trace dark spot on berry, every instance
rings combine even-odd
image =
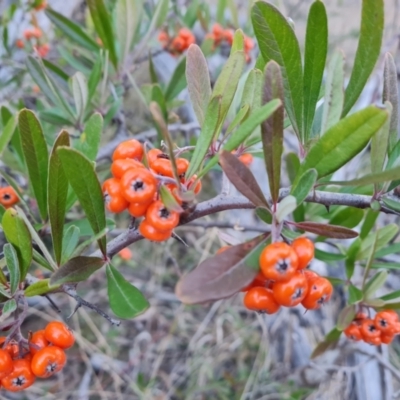
[[[170,213],[167,208],[162,208],[160,211],[160,217],[166,219],[170,216]]]
[[[138,190],[143,189],[144,185],[145,184],[141,181],[137,181],[133,184],[133,188],[136,192]]]
[[[303,289],[299,288],[297,288],[292,297],[292,299],[295,299],[293,300],[297,299],[301,297],[303,293]]]
[[[282,272],[288,271],[287,270],[289,267],[289,265],[287,261],[285,260],[280,260],[282,261],[278,262],[278,270]]]
[[[13,384],[16,386],[23,386],[25,382],[25,378],[24,376],[20,376],[18,377],[13,380]]]

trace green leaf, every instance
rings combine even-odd
[[[289,215],[296,209],[297,205],[296,198],[290,195],[286,197],[283,200],[278,203],[278,208],[276,214],[276,218],[278,222],[283,222],[285,218]]]
[[[236,131],[231,134],[229,138],[224,145],[223,149],[229,152],[234,150],[248,138],[259,125],[281,106],[282,102],[278,99],[275,99],[252,112]],[[210,159],[210,160],[204,168],[198,175],[198,177],[204,176],[208,171],[218,163],[219,157],[220,156],[216,155]]]
[[[15,293],[18,288],[20,281],[21,276],[20,273],[20,268],[18,259],[18,255],[16,251],[10,243],[6,243],[3,247],[4,256],[6,260],[7,268],[9,272],[10,291],[12,295]]]
[[[258,184],[256,179],[249,169],[234,155],[227,151],[223,150],[220,156],[220,163],[221,167],[228,178],[240,193],[250,200],[256,207],[262,207],[269,208],[268,203],[263,194]]]
[[[109,230],[107,229],[103,231],[102,231],[79,244],[79,246],[75,247],[75,248],[72,253],[72,257],[76,257],[80,255],[84,250],[94,242],[106,235]]]
[[[49,8],[46,8],[45,13],[46,15],[53,23],[55,25],[75,44],[77,44],[89,50],[94,51],[99,51],[99,45],[78,25],[74,23],[71,19],[67,18],[53,10]]]
[[[167,209],[170,211],[181,213],[184,211],[178,202],[175,197],[169,189],[163,185],[162,184],[159,190],[160,192],[160,196],[161,200]]]
[[[119,44],[119,56],[121,64],[124,64],[130,51],[134,38],[142,13],[142,0],[119,0],[116,4],[116,33]]]
[[[384,25],[384,0],[363,0],[362,5],[362,10],[360,36],[352,72],[345,94],[345,101],[342,116],[344,116],[348,113],[359,97],[367,81],[375,66],[380,54]]]
[[[368,235],[374,226],[376,220],[379,215],[379,213],[374,211],[370,209],[371,210],[368,210],[363,224],[361,228],[360,234],[360,238],[363,239]]]
[[[186,67],[186,78],[190,99],[191,102],[198,121],[201,127],[203,127],[208,105],[211,98],[211,91],[210,74],[208,70],[207,62],[199,46],[194,44],[189,47],[187,54]]]
[[[348,300],[349,304],[355,304],[361,301],[363,298],[364,297],[363,292],[352,284],[350,284],[349,287],[349,298]],[[345,325],[344,328],[346,328],[349,324],[351,321]]]
[[[61,146],[69,146],[69,135],[67,131],[62,131],[57,138],[54,144],[50,157],[49,164],[48,187],[48,212],[55,258],[58,265],[61,265],[62,253],[63,229],[66,210],[66,206],[68,191],[68,181],[66,177],[59,157],[56,149]]]
[[[117,317],[128,319],[133,318],[141,314],[148,309],[150,305],[146,299],[140,291],[123,277],[123,275],[115,268],[110,264],[106,267],[108,290],[108,295],[111,309]]]
[[[259,270],[259,257],[266,244],[267,238],[260,236],[239,245],[232,246],[225,251],[215,256],[200,263],[196,268],[179,279],[175,291],[178,298],[185,304],[197,304],[229,297],[238,292],[253,280]]]
[[[338,211],[334,213],[329,221],[329,224],[334,225],[340,225],[351,229],[357,226],[362,220],[364,216],[364,212],[363,210],[351,207],[346,207],[344,208],[338,209]]]
[[[25,277],[32,260],[32,241],[30,233],[26,225],[22,219],[13,208],[9,208],[4,214],[2,220],[2,227],[7,240],[16,250],[18,258],[20,270],[20,280],[23,281]]]
[[[382,287],[385,283],[388,276],[388,272],[385,270],[381,271],[380,271],[373,276],[367,283],[364,290],[364,296],[366,299],[370,299],[375,293],[376,291]]]
[[[370,139],[381,127],[387,119],[387,112],[379,109],[373,106],[370,106],[343,119],[327,131],[310,150],[299,171],[298,178],[307,170],[313,168],[317,170],[319,178],[325,176],[334,172],[344,165],[363,149],[367,144]]]
[[[322,120],[320,132],[322,134],[336,124],[340,119],[342,113],[344,101],[344,53],[338,49],[333,55],[329,63],[325,87],[325,93],[324,98]]]
[[[274,205],[277,203],[279,198],[280,178],[281,172],[281,161],[283,150],[283,134],[284,108],[280,107],[267,119],[262,123],[261,127],[264,158],[266,166],[271,196]],[[284,96],[282,78],[280,66],[271,59],[266,66],[264,74],[265,78],[263,98],[263,102],[267,103],[274,99],[279,99],[283,102]]]
[[[65,147],[60,147],[57,151],[62,163],[65,174],[79,201],[94,232],[96,234],[102,231],[106,228],[106,223],[103,196],[100,183],[96,175],[92,162],[76,150]],[[106,238],[102,237],[98,242],[102,254],[106,257]]]
[[[6,125],[3,128],[0,134],[0,156],[1,158],[3,152],[7,146],[11,139],[15,131],[17,124],[16,118],[13,115],[8,121]]]
[[[275,7],[268,3],[261,1],[257,1],[252,8],[252,21],[254,30],[259,46],[263,61],[262,67],[271,60],[275,61],[281,66],[284,84],[285,94],[285,107],[291,121],[293,128],[303,143],[304,141],[303,126],[303,77],[299,44],[292,28],[285,17]]]
[[[217,131],[220,119],[221,103],[221,97],[214,97],[208,106],[201,132],[198,138],[194,152],[190,161],[190,165],[186,174],[188,180],[197,172],[202,164],[207,153],[210,145]]]
[[[110,59],[115,68],[117,68],[118,61],[115,46],[114,36],[112,24],[112,18],[107,9],[105,5],[103,0],[87,0],[87,4],[97,33],[102,41],[104,48],[108,50]]]
[[[375,253],[375,258],[382,258],[388,255],[398,253],[400,252],[400,243],[395,243],[383,248]]]
[[[48,151],[46,142],[43,133],[42,128],[37,118],[33,112],[26,109],[20,111],[18,118],[22,146],[30,180],[38,205],[41,216],[43,220],[47,218],[47,199],[48,157]]]
[[[332,225],[313,222],[309,222],[305,221],[306,222],[292,223],[296,228],[319,235],[330,238],[345,239],[354,238],[358,236],[358,233],[350,229],[339,226]]]
[[[79,141],[76,147],[80,151],[89,159],[93,161],[95,160],[99,149],[100,143],[103,127],[103,119],[100,113],[95,112],[89,119],[85,124],[83,132],[80,136]]]
[[[46,59],[42,59],[43,64],[46,68],[48,70],[52,72],[59,77],[63,81],[68,82],[70,75],[69,75],[62,69],[53,63]]]
[[[241,103],[241,107],[246,106],[244,105],[249,105],[251,111],[258,109],[261,105],[262,94],[263,90],[263,78],[264,80],[263,74],[260,70],[256,69],[252,69],[249,73],[244,86],[243,91]]]
[[[386,206],[391,209],[395,211],[396,211],[400,212],[400,201],[395,200],[387,197],[382,197],[381,199]]]
[[[250,108],[251,107],[247,104],[242,107],[239,110],[234,118],[229,125],[225,132],[225,135],[227,135],[231,132],[247,118],[249,113]]]
[[[400,296],[400,290],[396,290],[398,291],[395,291],[386,295],[380,297],[380,299],[384,300],[385,302],[389,302],[390,300],[394,300],[399,298]]]
[[[271,224],[272,222],[272,216],[270,210],[266,208],[262,207],[257,207],[255,210],[255,211],[257,215],[261,220],[267,224]]]
[[[340,312],[336,326],[336,327],[339,331],[343,331],[353,320],[356,314],[356,309],[355,305],[350,305],[348,306],[347,306]]]
[[[54,271],[54,269],[51,264],[47,261],[45,257],[42,256],[39,252],[34,249],[33,250],[33,256],[32,258],[35,263],[52,272]]]
[[[74,225],[70,225],[65,231],[63,234],[62,245],[62,249],[61,264],[65,264],[65,263],[72,255],[75,251],[76,247],[78,244],[80,236],[80,229]]]
[[[328,24],[326,10],[324,4],[318,0],[313,3],[309,12],[307,24],[305,50],[304,61],[305,61],[303,82],[304,92],[304,129],[305,143],[308,140],[313,122],[317,103],[319,96],[326,61],[328,45]]]
[[[313,359],[321,355],[328,350],[334,347],[338,342],[341,335],[341,331],[336,328],[334,328],[326,335],[325,339],[316,346],[311,355],[310,358]]]
[[[45,294],[52,290],[50,289],[49,284],[50,279],[44,279],[30,285],[25,289],[24,294],[27,297],[32,297]]]
[[[351,279],[354,273],[357,255],[359,251],[362,242],[359,237],[358,239],[354,241],[348,249],[347,253],[347,257],[345,261],[345,265],[346,275],[347,279]]]
[[[301,205],[313,188],[316,182],[318,173],[315,169],[311,169],[304,172],[300,178],[298,179],[297,184],[292,186],[290,194],[295,197],[297,206]]]
[[[14,312],[17,308],[17,304],[15,299],[9,299],[4,305],[2,309],[2,315],[3,319],[4,317],[9,315]]]
[[[96,59],[88,80],[88,101],[90,102],[95,94],[98,88],[102,73],[103,63],[103,52],[100,52],[97,57]]]
[[[75,283],[79,282],[84,281],[91,275],[103,266],[105,262],[102,258],[94,257],[79,256],[69,260],[64,264],[56,271],[51,275],[49,285],[51,287],[57,286],[68,283]]]
[[[165,98],[167,102],[174,99],[187,85],[185,72],[186,68],[186,57],[183,57],[179,63],[176,67],[172,76],[169,82],[165,92]]]
[[[346,259],[346,255],[337,253],[326,252],[318,249],[315,249],[315,258],[324,262],[329,263],[340,261]]]
[[[392,111],[390,120],[389,135],[389,148],[388,146],[389,154],[395,146],[398,139],[399,106],[399,97],[397,79],[397,68],[392,55],[386,52],[384,66],[383,91],[383,103],[388,102],[392,105]]]
[[[71,79],[72,89],[77,115],[78,121],[82,121],[88,101],[88,86],[86,78],[82,73],[78,71],[73,75]]]

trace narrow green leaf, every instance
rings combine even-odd
[[[367,237],[374,226],[375,222],[379,215],[379,213],[374,211],[370,209],[371,210],[368,210],[360,232],[360,238],[363,239]]]
[[[32,241],[30,233],[24,222],[14,209],[10,208],[4,213],[2,220],[2,227],[7,240],[13,246],[17,253],[20,270],[20,280],[24,279],[32,260]]]
[[[356,227],[362,220],[364,216],[364,212],[363,210],[351,207],[346,207],[339,209],[333,214],[329,221],[329,224],[334,225],[338,225],[346,227],[351,229]]]
[[[312,147],[300,168],[298,178],[307,170],[313,168],[317,170],[319,178],[325,176],[334,172],[349,161],[365,147],[370,139],[381,127],[387,119],[387,112],[379,109],[373,106],[370,106],[347,117],[341,120],[327,131],[317,143]]]
[[[102,191],[100,183],[96,175],[92,162],[76,150],[65,147],[60,147],[57,151],[62,163],[63,169],[67,178],[77,197],[95,234],[103,231],[106,227],[105,211]],[[106,257],[106,238],[102,237],[98,242],[102,254]]]
[[[344,106],[342,116],[344,116],[348,113],[359,97],[367,81],[375,66],[380,54],[384,25],[384,0],[363,0],[362,5],[362,10],[360,36],[351,77],[346,89]]]
[[[185,88],[187,84],[185,72],[186,68],[186,64],[187,62],[186,57],[183,57],[179,63],[176,67],[169,82],[165,92],[165,98],[167,102],[172,100]]]
[[[17,121],[16,119],[13,115],[8,121],[6,125],[3,128],[0,134],[0,156],[1,158],[3,152],[7,146],[11,139],[15,131],[16,125],[17,127]]]
[[[74,44],[77,44],[89,50],[94,51],[99,50],[99,46],[80,26],[76,24],[69,18],[67,18],[50,8],[46,8],[45,12],[47,17],[51,20],[53,24],[57,26]]]
[[[356,314],[356,308],[354,304],[350,304],[352,305],[347,306],[340,312],[336,326],[336,327],[339,331],[343,331],[353,320]],[[353,285],[352,287],[356,289]]]
[[[268,203],[263,194],[261,189],[258,184],[256,179],[249,169],[234,155],[227,151],[223,150],[220,156],[220,164],[224,172],[238,191],[246,197],[257,207],[262,207],[269,208]]]
[[[61,78],[61,82],[63,82],[67,83],[70,77],[70,75],[69,75],[62,69],[53,63],[46,59],[42,59],[43,64],[46,68],[48,70],[52,72],[60,78]]]
[[[103,231],[102,231],[79,244],[80,245],[75,247],[72,253],[72,257],[76,257],[80,255],[84,250],[94,242],[97,241],[107,234],[109,230],[107,229]]]
[[[393,292],[386,295],[380,297],[380,299],[384,300],[385,302],[389,302],[390,300],[394,300],[399,298],[400,296],[400,290],[397,290]]]
[[[49,287],[49,283],[50,279],[44,279],[30,285],[25,289],[24,294],[27,297],[32,297],[45,294],[49,292],[52,289]]]
[[[245,105],[249,105],[251,111],[258,109],[261,105],[262,94],[263,90],[263,79],[264,79],[262,71],[256,69],[252,69],[249,73],[244,86],[243,91],[241,102],[241,107],[244,107]]]
[[[393,243],[395,244],[390,244],[390,245],[384,248],[383,248],[375,253],[375,258],[382,258],[386,256],[391,254],[400,253],[400,243]]]
[[[33,251],[33,256],[32,258],[35,263],[40,266],[52,272],[54,271],[54,269],[50,263],[37,251],[34,248]]]
[[[295,197],[297,206],[301,205],[313,188],[316,182],[318,173],[315,169],[311,169],[304,172],[300,178],[298,179],[297,184],[292,186],[290,194]]]
[[[347,257],[345,261],[345,264],[346,276],[349,281],[352,277],[354,273],[356,263],[357,255],[359,251],[362,242],[360,238],[357,238],[351,245],[348,249],[347,253]]]
[[[320,133],[321,135],[337,123],[340,119],[342,113],[344,101],[344,55],[342,51],[338,50],[333,55],[329,63],[325,87],[325,93],[324,98],[322,119]]]
[[[237,51],[244,51],[244,37],[243,32],[239,29],[237,30],[236,30],[234,34],[233,41],[231,48],[231,54],[232,54]]]
[[[89,119],[86,123],[83,131],[80,136],[79,141],[76,147],[80,151],[88,158],[92,161],[95,160],[99,149],[100,143],[103,127],[103,118],[100,113],[95,112]]]
[[[356,287],[352,284],[350,284],[349,287],[349,298],[348,300],[349,304],[355,304],[359,302],[363,299],[364,296],[362,291],[358,288]],[[345,329],[349,324],[351,321],[344,327]]]
[[[230,133],[247,118],[250,108],[251,107],[247,104],[242,107],[239,110],[234,118],[231,122],[226,130],[225,135],[227,135]]]
[[[165,206],[169,211],[179,212],[180,213],[184,211],[178,202],[175,197],[169,189],[163,185],[161,185],[160,190],[160,196],[161,200]]]
[[[271,224],[272,222],[272,218],[271,211],[268,209],[264,207],[257,207],[255,210],[255,211],[257,215],[261,220],[267,224]]]
[[[386,206],[391,209],[395,211],[396,211],[400,212],[400,201],[395,200],[387,197],[382,197],[381,199]]]
[[[66,177],[59,157],[56,149],[61,146],[69,146],[69,134],[65,131],[61,131],[54,144],[50,157],[49,164],[48,187],[47,191],[48,195],[48,212],[55,259],[59,266],[61,264],[62,252],[63,230],[64,222],[66,211],[66,206],[68,191],[68,181]]]
[[[18,115],[19,127],[22,146],[30,180],[38,205],[41,216],[43,220],[47,218],[47,199],[48,157],[48,151],[42,128],[37,118],[33,112],[24,108]]]
[[[4,317],[9,315],[14,312],[17,308],[17,304],[15,300],[16,299],[9,299],[4,305],[2,309],[2,315],[3,319]]]
[[[12,295],[15,293],[18,288],[20,281],[21,276],[20,273],[20,268],[18,259],[18,255],[14,247],[10,243],[6,243],[3,247],[4,256],[6,260],[7,268],[9,272],[10,291]]]
[[[261,125],[264,158],[268,175],[269,186],[272,200],[275,205],[278,201],[279,195],[281,168],[281,161],[283,150],[283,134],[284,112],[284,108],[280,107],[267,119]],[[283,104],[284,97],[282,77],[280,67],[275,61],[271,60],[266,66],[264,74],[265,78],[263,98],[263,103],[267,103],[274,99],[280,99]]]
[[[392,105],[392,111],[390,120],[389,135],[389,143],[388,152],[391,153],[398,139],[399,108],[399,98],[397,78],[397,68],[392,55],[386,52],[384,66],[383,91],[383,103],[388,102]]]
[[[112,18],[107,9],[105,5],[103,0],[87,0],[87,4],[97,33],[102,41],[103,45],[109,52],[109,56],[111,61],[115,68],[117,68],[118,61],[117,56],[115,45],[115,37],[113,31],[112,22]]]
[[[70,225],[66,230],[64,229],[62,244],[62,249],[61,264],[65,264],[65,263],[74,253],[79,241],[80,235],[80,230],[77,226],[73,225]]]
[[[71,77],[72,83],[72,91],[74,99],[77,115],[78,121],[82,121],[88,101],[88,86],[86,78],[82,73],[78,71]]]
[[[133,318],[141,314],[148,309],[150,305],[146,299],[140,291],[123,277],[123,275],[115,268],[110,264],[106,267],[108,290],[108,295],[111,309],[118,317],[128,319]]]
[[[55,271],[50,278],[49,287],[58,286],[67,283],[75,283],[80,282],[85,280],[104,265],[105,261],[101,258],[93,257],[79,256],[69,260],[64,264],[56,271]]]
[[[95,61],[94,65],[88,79],[88,102],[90,102],[94,96],[98,88],[102,73],[103,63],[103,52],[100,52],[97,57]]]
[[[261,1],[257,1],[252,8],[252,19],[254,31],[258,42],[263,61],[263,65],[256,65],[256,67],[262,69],[271,60],[277,62],[282,68],[283,79],[285,92],[285,107],[291,121],[293,128],[303,143],[304,142],[303,127],[303,77],[300,50],[298,42],[294,32],[287,20],[275,7],[268,3]]]
[[[294,196],[290,195],[286,197],[283,200],[278,203],[278,207],[276,215],[276,218],[278,222],[283,222],[285,218],[289,215],[297,208],[297,204],[296,199]]]
[[[323,2],[317,0],[312,5],[309,12],[307,23],[305,50],[304,61],[305,59],[303,80],[304,92],[304,129],[305,143],[308,140],[314,118],[316,106],[319,96],[326,61],[328,45],[328,24],[326,10]]]
[[[313,359],[321,355],[328,350],[334,347],[338,342],[342,332],[335,327],[325,336],[325,339],[316,346],[311,355],[310,358]]]
[[[324,262],[329,263],[340,261],[346,259],[346,255],[338,253],[335,253],[327,252],[317,249],[315,249],[315,258]]]
[[[375,293],[376,291],[382,287],[385,283],[388,276],[388,272],[385,270],[381,271],[380,271],[373,276],[367,283],[364,290],[364,296],[366,299],[370,299]]]

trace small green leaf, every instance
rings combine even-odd
[[[93,257],[79,256],[69,260],[64,264],[56,271],[55,271],[50,278],[49,286],[53,287],[61,285],[67,283],[73,283],[80,282],[85,280],[104,265],[105,261],[101,258]]]
[[[285,218],[289,215],[297,208],[297,204],[295,196],[289,195],[282,200],[278,203],[278,207],[276,215],[276,218],[278,222],[283,222]]]
[[[322,119],[320,133],[322,134],[328,130],[337,123],[339,122],[342,113],[344,101],[344,55],[342,51],[338,50],[333,55],[330,61],[328,69],[325,87],[325,93],[324,98]]]
[[[97,57],[88,79],[88,101],[90,102],[95,94],[98,88],[102,73],[103,63],[103,52],[100,52]]]
[[[184,211],[174,196],[169,189],[167,189],[163,184],[160,188],[160,196],[161,200],[165,206],[169,211],[179,212],[180,213]]]
[[[366,238],[374,226],[375,222],[379,215],[379,213],[374,211],[370,209],[371,210],[368,210],[363,224],[361,228],[360,234],[360,238],[362,239]]]
[[[387,112],[379,109],[373,106],[370,106],[347,117],[341,120],[327,131],[316,143],[311,149],[300,168],[298,178],[307,170],[313,168],[317,170],[319,178],[325,176],[334,172],[344,165],[363,149],[367,144],[372,136],[378,131],[387,119]]]
[[[366,299],[365,301],[365,305],[368,306],[375,308],[381,307],[385,306],[386,302],[378,298],[374,298],[376,299]]]
[[[360,36],[351,77],[346,89],[344,107],[342,116],[345,116],[351,109],[359,97],[369,77],[373,70],[380,55],[381,46],[384,27],[384,0],[363,0],[362,5],[362,10]]]
[[[341,331],[336,328],[333,328],[326,336],[324,340],[317,345],[313,351],[310,357],[312,359],[316,358],[335,346],[338,342],[341,335]]]
[[[386,295],[380,297],[380,299],[384,300],[387,303],[391,301],[392,300],[398,299],[400,296],[400,290],[397,290],[393,292]]]
[[[363,292],[352,284],[350,284],[349,289],[349,298],[348,300],[349,304],[355,304],[359,302],[363,299],[364,295]],[[344,327],[345,329],[349,324],[351,321]]]
[[[187,85],[185,72],[186,68],[186,57],[183,57],[179,63],[176,67],[169,82],[165,92],[165,98],[167,102],[173,100]]]
[[[272,222],[272,216],[270,210],[266,208],[262,207],[257,207],[255,210],[256,213],[259,218],[264,222],[268,224],[271,224]]]
[[[44,279],[30,285],[25,289],[24,294],[27,297],[32,297],[45,294],[49,292],[52,289],[49,287],[49,283],[50,279]]]
[[[90,224],[95,234],[103,231],[106,227],[105,210],[102,190],[94,169],[92,162],[76,150],[65,147],[60,147],[57,151],[62,163],[63,169],[71,186],[76,194]],[[106,238],[102,237],[98,242],[102,254],[106,256]]]
[[[399,97],[397,79],[397,68],[392,55],[386,52],[384,66],[383,91],[383,103],[388,102],[392,105],[392,111],[390,120],[389,135],[389,143],[388,152],[391,153],[396,144],[398,137],[399,104]]]
[[[73,75],[71,79],[72,91],[76,108],[77,116],[78,121],[82,121],[88,101],[88,84],[86,78],[82,73],[78,71]]]
[[[80,151],[90,160],[95,161],[99,148],[100,144],[100,139],[102,134],[103,126],[103,118],[100,113],[95,112],[89,119],[86,123],[83,132],[80,137],[79,141],[76,147]]]
[[[261,125],[264,158],[268,175],[268,179],[272,201],[276,204],[279,198],[279,194],[281,170],[281,161],[283,150],[283,134],[284,112],[284,108],[280,107],[267,119]],[[284,95],[282,77],[280,67],[275,61],[271,60],[266,66],[265,71],[265,78],[263,98],[263,103],[267,103],[274,99],[279,99],[283,102]]]
[[[13,246],[17,253],[20,270],[20,280],[24,280],[25,277],[32,260],[32,241],[30,233],[24,222],[14,209],[10,208],[4,213],[2,220],[2,227],[7,240]]]
[[[354,238],[358,236],[357,232],[350,229],[339,226],[332,225],[312,222],[300,222],[298,223],[292,223],[296,228],[319,235],[330,238],[345,239]]]
[[[247,104],[242,107],[239,110],[234,118],[231,122],[226,130],[225,135],[227,135],[231,132],[248,117],[250,106]]]
[[[42,128],[37,118],[33,112],[23,108],[18,117],[22,146],[30,180],[38,205],[41,217],[45,220],[47,216],[47,189],[48,167],[48,151]]]
[[[7,146],[11,139],[15,131],[17,124],[16,117],[12,116],[3,128],[1,133],[0,134],[0,156],[1,158],[3,152]]]
[[[338,253],[336,253],[326,252],[319,249],[315,249],[315,258],[319,260],[323,261],[327,263],[332,263],[346,259],[346,255]]]
[[[6,260],[7,268],[9,272],[10,291],[12,295],[15,293],[18,288],[20,281],[20,269],[17,252],[11,244],[7,242],[3,247],[4,256]]]
[[[107,228],[106,230],[102,231],[79,244],[79,246],[75,247],[75,248],[72,253],[72,257],[76,257],[80,255],[84,250],[94,242],[97,241],[107,234],[108,230]]]
[[[356,309],[355,305],[350,305],[346,307],[340,312],[336,326],[336,330],[343,331],[353,320],[356,314]]]
[[[95,28],[98,35],[102,41],[103,45],[109,52],[109,56],[111,61],[115,68],[117,68],[118,61],[115,46],[115,42],[112,23],[112,18],[107,9],[105,5],[103,0],[87,0],[87,3]]]
[[[69,135],[67,131],[62,131],[57,138],[54,144],[50,157],[49,164],[48,187],[47,191],[48,195],[48,213],[52,236],[53,247],[56,261],[58,265],[60,265],[62,256],[62,251],[63,229],[66,210],[66,205],[68,190],[68,182],[63,169],[56,149],[60,146],[69,146]]]
[[[128,319],[133,318],[141,314],[149,308],[149,303],[140,291],[123,277],[123,275],[115,268],[110,264],[106,267],[108,290],[108,295],[111,309],[118,317]]]
[[[33,257],[32,258],[35,263],[52,272],[54,271],[54,269],[50,263],[37,251],[34,248],[32,253]]]
[[[244,51],[244,36],[242,31],[240,30],[236,30],[234,34],[233,41],[231,49],[231,54],[232,54],[237,51]]]
[[[361,241],[359,237],[358,239],[353,242],[349,248],[347,252],[347,257],[345,261],[345,265],[346,275],[347,279],[351,279],[354,273],[357,255],[359,251],[362,242]]]
[[[62,243],[62,249],[61,264],[64,264],[71,256],[74,252],[76,247],[78,244],[80,236],[80,230],[77,226],[71,225],[65,230],[64,228]]]
[[[9,315],[17,309],[17,304],[15,300],[16,299],[9,299],[4,305],[2,309],[2,315],[3,319],[4,317]]]
[[[334,225],[338,225],[346,227],[351,229],[357,226],[362,220],[364,216],[364,212],[363,210],[351,207],[346,207],[342,208],[339,208],[337,212],[334,213],[329,221],[329,224]]]
[[[261,106],[262,93],[263,89],[263,78],[264,80],[263,74],[260,70],[256,69],[252,69],[249,73],[244,86],[243,91],[241,103],[241,107],[245,106],[249,104],[251,112],[257,109]]]
[[[292,186],[291,190],[291,194],[296,200],[297,207],[303,203],[307,196],[312,190],[316,182],[317,178],[317,172],[314,168],[309,170],[305,171],[302,175],[298,180],[296,185]]]
[[[50,8],[46,8],[45,12],[47,17],[75,44],[77,44],[89,50],[94,51],[99,50],[99,46],[80,26],[76,24],[69,18],[67,18]]]
[[[304,70],[303,84],[304,90],[304,127],[305,143],[308,140],[314,118],[316,106],[319,96],[326,61],[328,45],[328,24],[326,10],[323,2],[318,0],[314,2],[310,8],[307,23],[304,63]]]
[[[387,197],[382,197],[381,199],[386,206],[391,209],[395,211],[396,211],[400,212],[400,201],[395,200]]]
[[[258,1],[254,3],[252,10],[252,21],[254,30],[259,46],[263,63],[255,66],[261,70],[272,59],[281,66],[282,70],[285,92],[285,107],[291,121],[293,128],[303,143],[304,142],[303,129],[303,78],[300,49],[298,41],[292,28],[285,17],[271,4],[262,1]]]
[[[388,272],[385,270],[381,271],[380,271],[373,276],[367,283],[364,290],[364,296],[366,299],[370,299],[375,293],[376,291],[382,287],[385,283],[388,276]]]
[[[256,207],[262,207],[269,208],[268,204],[258,184],[256,179],[249,169],[234,155],[227,151],[223,150],[220,156],[220,165],[226,175],[239,192],[249,199]]]

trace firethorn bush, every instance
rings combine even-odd
[[[252,210],[257,222],[242,229],[259,233],[252,236],[221,233],[222,248],[186,267],[183,274],[174,276],[175,299],[186,305],[207,304],[239,295],[245,309],[268,324],[272,316],[290,308],[315,314],[342,292],[344,300],[336,320],[311,354],[313,359],[341,342],[361,341],[374,346],[390,344],[400,332],[400,290],[385,286],[400,265],[387,257],[400,252],[397,220],[392,219],[400,214],[400,142],[398,132],[398,97],[396,64],[391,53],[381,54],[384,25],[384,0],[363,0],[358,47],[346,81],[343,52],[330,47],[327,10],[322,0],[314,0],[309,8],[304,40],[296,34],[295,24],[270,2],[257,0],[250,6],[248,22],[241,27],[233,2],[219,1],[216,10],[196,0],[178,8],[177,1],[87,0],[84,17],[79,23],[52,8],[52,1],[14,1],[1,15],[2,45],[0,63],[8,68],[0,78],[0,154],[1,158],[0,217],[1,230],[0,287],[1,317],[0,379],[3,390],[18,391],[30,387],[37,378],[49,378],[66,366],[66,351],[76,340],[67,320],[83,305],[115,327],[148,311],[152,298],[132,283],[121,266],[132,262],[145,240],[156,251],[174,240],[183,255],[189,242],[183,226],[195,226],[208,216],[207,227],[234,228],[235,223],[219,224],[214,215],[229,210]],[[57,309],[54,298],[70,297],[77,305],[70,317],[50,322],[43,329],[33,332],[25,329],[25,321],[35,298],[45,298]],[[96,273],[107,292],[111,313],[78,295],[76,290],[89,282]],[[358,101],[377,63],[383,66],[380,87],[371,104],[361,109]],[[337,265],[338,276],[323,276],[314,265],[322,262]],[[174,67],[167,79],[157,57],[165,57]],[[146,130],[138,132],[136,114],[143,112]],[[146,70],[145,83],[134,74],[138,69]],[[265,165],[267,179],[260,178],[259,164]],[[22,12],[26,25],[16,23]],[[143,259],[143,270],[152,260]],[[352,174],[343,175],[351,164]],[[30,93],[21,93],[22,84]]]

